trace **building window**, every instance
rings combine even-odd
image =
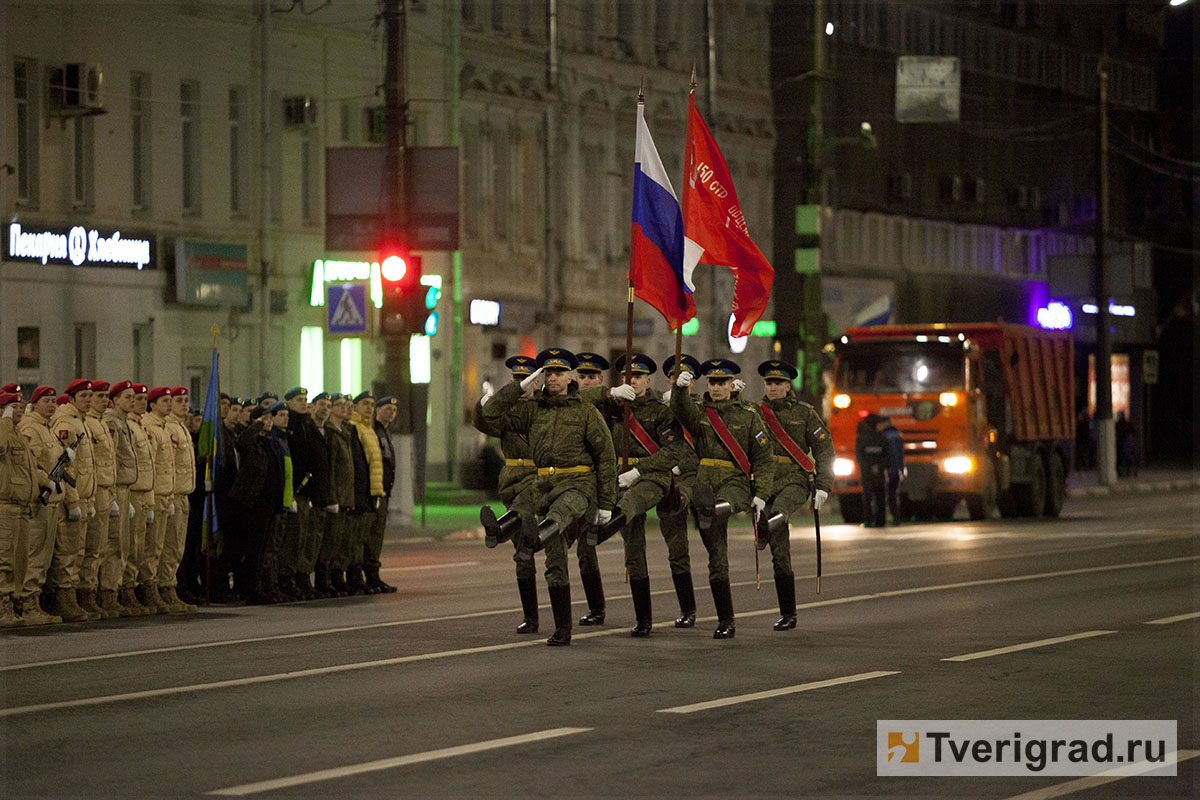
[[[316,126],[305,126],[300,133],[300,151],[301,215],[303,223],[310,224],[315,223],[320,207],[318,193],[320,160]]]
[[[463,135],[464,158],[463,173],[463,192],[468,201],[463,203],[463,232],[468,238],[477,240],[480,235],[480,204],[476,201],[484,195],[483,184],[484,170],[481,137],[477,127],[464,128]]]
[[[76,323],[74,329],[74,378],[80,378],[95,375],[96,369],[96,323],[87,323]]]
[[[493,141],[493,231],[496,239],[502,241],[507,240],[509,236],[509,224],[510,216],[509,201],[511,194],[512,156],[511,139],[509,133],[505,130],[497,132]]]
[[[541,243],[544,227],[542,195],[544,170],[542,166],[542,144],[540,136],[530,131],[525,131],[522,136],[520,147],[521,162],[520,173],[522,183],[521,196],[526,205],[520,217],[522,243],[528,246],[536,246]]]
[[[186,214],[199,214],[201,209],[200,186],[201,167],[200,160],[200,93],[198,83],[186,81],[180,84],[181,143],[182,178],[181,182],[182,198],[182,211]]]
[[[228,94],[228,109],[230,208],[232,214],[239,215],[247,213],[247,204],[249,200],[249,180],[248,153],[246,145],[246,138],[243,134],[242,125],[246,115],[246,92],[244,87],[230,87]]]
[[[324,386],[324,329],[320,326],[303,326],[301,330],[300,363],[300,385],[308,389],[310,396],[314,396],[322,391]]]
[[[636,51],[635,43],[634,4],[631,0],[618,0],[617,7],[617,40],[626,56],[634,56]]]
[[[28,204],[34,204],[38,201],[39,174],[39,149],[38,100],[40,96],[36,62],[18,58],[14,63],[14,89],[17,156],[16,170],[17,176],[17,201]]]
[[[75,207],[90,208],[94,205],[94,117],[83,116],[73,119],[73,203]]]
[[[150,81],[149,76],[143,73],[133,72],[131,76],[130,89],[131,137],[132,145],[132,204],[135,209],[144,209],[150,206],[151,133],[151,118]]]
[[[152,383],[153,347],[153,323],[139,323],[133,325],[133,381],[148,384]]]
[[[340,388],[341,392],[354,396],[362,392],[362,338],[342,338],[340,346],[341,384]]]
[[[283,101],[280,94],[272,92],[268,110],[263,113],[271,114],[271,133],[269,137],[270,193],[271,217],[272,221],[283,221],[283,149],[282,145],[284,125]]]
[[[17,328],[17,369],[40,369],[40,328],[35,326]]]
[[[339,142],[346,144],[351,143],[352,137],[353,105],[349,102],[342,102],[339,107]]]
[[[676,35],[673,5],[665,0],[659,0],[655,8],[655,34],[654,43],[656,63],[660,66],[668,66],[671,53],[676,49]]]

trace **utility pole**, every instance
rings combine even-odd
[[[270,26],[271,0],[260,0],[259,45],[260,181],[260,201],[258,225],[258,235],[260,275],[258,304],[259,308],[258,355],[257,363],[260,388],[270,387],[267,355],[270,323],[269,248],[269,228],[271,217],[271,163],[272,159],[271,132],[271,102],[269,72]]]
[[[391,243],[399,239],[407,247],[406,216],[404,185],[404,160],[406,141],[406,109],[404,93],[404,60],[401,48],[404,37],[405,18],[403,0],[384,0],[383,16],[386,46],[386,60],[384,84],[386,129],[385,136],[385,177],[384,240]],[[411,396],[408,337],[387,337],[385,341],[385,381],[388,391],[397,396],[398,406],[397,420],[401,434],[411,434],[410,416]]]
[[[463,384],[463,296],[462,250],[455,250],[451,255],[451,366],[448,387],[446,430],[447,452],[447,480],[458,482],[458,433],[463,421],[462,390]],[[460,30],[462,10],[461,0],[448,3],[449,60],[451,105],[450,126],[450,144],[457,149],[461,144],[461,63]],[[459,184],[461,187],[461,156],[459,162]],[[460,194],[459,209],[461,213],[462,199]]]
[[[1097,331],[1095,365],[1096,399],[1095,416],[1097,431],[1097,462],[1100,485],[1110,486],[1116,483],[1116,449],[1111,390],[1111,366],[1112,344],[1105,263],[1109,230],[1108,129],[1108,70],[1106,60],[1106,51],[1102,49],[1098,65],[1099,91],[1099,127],[1097,141],[1097,170],[1098,174],[1096,243],[1095,248],[1095,294]]]

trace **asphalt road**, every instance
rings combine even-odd
[[[756,591],[753,542],[744,523],[730,533],[738,638],[712,641],[713,611],[704,576],[704,549],[693,532],[692,552],[701,620],[693,631],[670,627],[677,610],[660,539],[650,549],[656,627],[648,640],[629,638],[632,612],[618,539],[600,548],[609,604],[607,625],[591,633],[577,626],[571,648],[544,647],[552,615],[541,583],[543,636],[522,638],[509,550],[487,551],[480,542],[389,542],[384,577],[402,587],[398,594],[271,607],[219,607],[188,616],[156,617],[5,632],[0,639],[0,797],[171,797],[219,794],[256,797],[735,796],[912,796],[1004,798],[1053,786],[1081,797],[1200,796],[1200,757],[1179,762],[1177,777],[1132,777],[1105,783],[1053,776],[949,778],[876,776],[877,719],[1177,719],[1178,748],[1185,756],[1200,749],[1200,491],[1073,500],[1059,521],[924,524],[873,531],[825,522],[823,591],[814,593],[812,528],[793,528],[800,622],[795,632],[772,632],[777,610],[765,552],[762,588]],[[576,617],[586,605],[572,564]],[[987,654],[1036,641],[1040,646]]]

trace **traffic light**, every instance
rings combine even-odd
[[[422,262],[419,256],[394,250],[381,252],[380,272],[382,295],[380,311],[380,334],[386,337],[401,337],[423,332],[425,317],[425,287],[421,284]]]
[[[437,304],[441,296],[441,275],[428,275],[421,278],[424,306],[422,330],[418,332],[428,336],[434,336],[438,330],[439,315]]]

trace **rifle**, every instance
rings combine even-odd
[[[822,568],[820,527],[819,512],[815,505],[815,474],[810,478],[810,495],[814,503],[813,506],[815,531],[816,545],[816,591],[819,595],[820,591]]]
[[[54,483],[65,482],[72,487],[76,486],[76,480],[66,471],[71,461],[66,450],[74,450],[84,435],[80,433],[73,443],[62,452],[48,476],[48,480]],[[49,499],[53,491],[51,486],[44,486],[39,495],[39,499],[42,505],[48,505]]]

